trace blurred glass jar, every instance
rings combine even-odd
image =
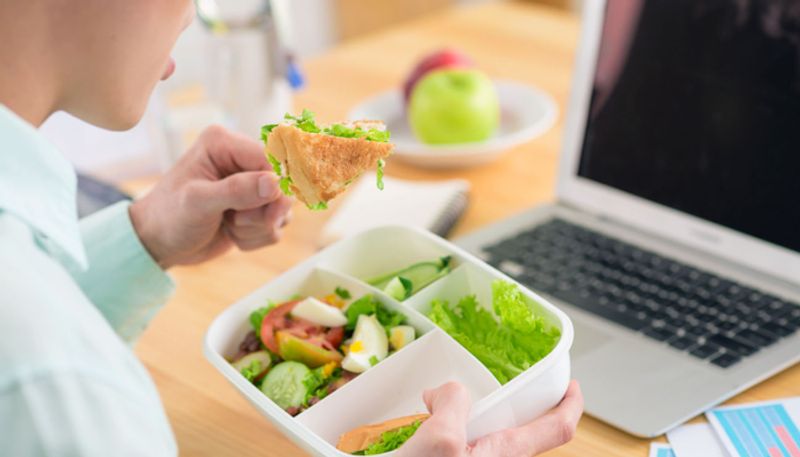
[[[249,136],[258,137],[261,125],[282,119],[285,112],[292,111],[291,91],[304,83],[286,43],[288,33],[287,0],[196,0],[197,12],[208,33],[207,45],[203,51],[208,53],[207,83],[208,95],[211,101],[221,107],[226,117],[227,124]]]

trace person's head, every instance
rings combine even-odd
[[[37,3],[50,11],[47,24],[48,42],[53,49],[49,57],[56,61],[53,68],[59,72],[59,97],[56,107],[97,126],[117,130],[128,129],[138,122],[144,113],[150,95],[158,81],[170,73],[174,64],[169,55],[178,36],[190,22],[194,13],[192,0],[21,0]]]

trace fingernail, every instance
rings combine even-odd
[[[258,193],[261,198],[266,198],[270,196],[272,192],[272,188],[271,181],[270,177],[268,175],[264,175],[259,178],[258,185]]]

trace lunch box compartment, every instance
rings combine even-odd
[[[296,296],[308,297],[306,296],[323,297],[331,293],[339,286],[350,292],[352,301],[370,293],[389,309],[400,312],[407,317],[407,324],[416,328],[419,334],[426,333],[435,327],[428,319],[414,310],[400,304],[391,298],[362,282],[348,276],[321,268],[313,268],[299,271],[290,271],[269,284],[259,289],[230,308],[228,312],[216,320],[208,334],[208,340],[214,350],[224,357],[229,357],[236,353],[238,346],[250,330],[249,316],[252,311],[271,302],[276,303],[287,301]]]
[[[415,327],[418,338],[403,350],[410,348],[432,330],[441,331],[425,317],[365,283],[349,276],[309,264],[304,268],[290,270],[231,306],[213,322],[206,335],[205,355],[254,406],[278,425],[281,431],[314,455],[335,455],[339,452],[302,425],[279,407],[231,366],[227,359],[237,352],[239,345],[252,328],[248,320],[251,312],[272,302],[279,303],[289,300],[296,296],[308,296],[323,297],[331,293],[339,286],[350,291],[352,301],[370,293],[386,308],[402,313],[407,317],[406,324]],[[346,392],[350,385],[361,379],[363,374],[307,411],[312,411],[326,401],[334,399],[341,393]],[[401,354],[402,350],[386,358],[384,363]],[[325,454],[319,454],[319,448],[328,448]],[[374,371],[377,366],[366,373]]]
[[[360,426],[376,423],[398,417],[427,412],[421,396],[425,390],[437,387],[449,381],[458,381],[465,385],[474,401],[484,398],[500,386],[492,374],[465,349],[440,330],[436,329],[410,344],[359,376],[329,397],[300,414],[296,419],[334,447],[341,434]]]
[[[380,231],[367,231],[353,238],[346,239],[326,249],[324,258],[320,260],[320,265],[330,270],[346,274],[365,282],[370,279],[401,269],[420,262],[429,261],[452,254],[447,248],[427,238],[417,236],[415,232],[403,227],[383,227]]]
[[[475,400],[468,425],[468,436],[472,438],[527,422],[553,407],[563,395],[569,380],[569,359],[567,355],[560,363],[564,365],[537,376],[530,373],[545,363],[545,359],[538,362],[532,368],[485,397]],[[474,295],[482,307],[492,310],[492,282],[499,278],[487,274],[480,267],[470,264],[462,264],[446,276],[403,303],[427,316],[430,311],[430,305],[433,300],[442,300],[454,305],[466,296]],[[520,285],[524,299],[537,316],[542,317],[548,325],[559,328],[564,338],[565,329],[561,319],[544,305],[545,301]],[[532,382],[538,385],[534,388]]]
[[[407,305],[426,317],[430,310],[431,302],[435,300],[445,301],[453,306],[466,296],[474,295],[482,307],[492,310],[492,283],[499,278],[487,275],[485,271],[470,264],[465,264],[457,267],[448,275],[432,284],[404,302]],[[539,297],[532,294],[525,294],[525,287],[520,285],[525,300],[536,315],[542,317],[548,325],[558,328],[563,331],[561,319],[541,304],[546,302]],[[516,282],[509,279],[504,279],[509,282]]]
[[[483,306],[491,308],[491,283],[497,279],[514,282],[507,276],[456,246],[423,230],[400,226],[389,226],[371,230],[332,245],[288,271],[225,310],[215,320],[206,334],[205,355],[251,403],[286,435],[314,456],[348,456],[334,448],[340,435],[356,427],[426,411],[422,398],[423,391],[453,380],[465,383],[472,396],[473,404],[467,430],[470,441],[497,430],[525,424],[556,405],[566,391],[570,374],[569,350],[573,336],[572,324],[564,313],[523,286],[519,288],[536,313],[561,330],[561,338],[551,353],[520,375],[502,386],[480,361],[426,317],[432,300],[439,299],[455,304],[463,297],[474,294]],[[279,302],[298,295],[322,297],[332,292],[337,286],[348,289],[355,300],[370,292],[389,309],[400,311],[417,330],[417,339],[296,417],[291,417],[236,371],[225,358],[234,354],[249,329],[249,315],[251,311],[267,304],[268,300]],[[401,303],[369,285],[363,280],[446,255],[453,256],[454,270]]]
[[[473,404],[467,429],[467,436],[470,441],[493,432],[525,424],[537,418],[557,405],[565,394],[570,380],[570,359],[568,351],[558,357],[550,357],[555,352],[555,348],[546,358],[541,360],[525,372]]]

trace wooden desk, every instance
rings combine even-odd
[[[154,376],[184,456],[301,456],[302,452],[273,428],[270,424],[245,401],[201,355],[202,339],[207,326],[223,308],[316,251],[316,237],[328,213],[312,213],[298,207],[280,245],[249,254],[233,252],[205,265],[174,269],[179,286],[177,294],[152,323],[136,350]],[[297,97],[297,108],[311,107],[323,121],[343,118],[351,106],[369,95],[399,85],[408,69],[419,56],[438,46],[453,45],[473,56],[480,66],[497,78],[509,78],[533,84],[554,95],[564,113],[578,31],[577,20],[563,11],[528,4],[500,3],[470,9],[454,10],[420,21],[409,23],[368,38],[350,42],[304,64],[310,86]],[[456,233],[465,233],[497,219],[552,199],[563,116],[555,128],[539,139],[512,150],[498,162],[474,169],[445,172],[420,171],[391,160],[387,168],[389,175],[415,179],[467,178],[473,185],[471,206]],[[646,456],[649,441],[636,439],[586,416],[573,442],[549,455],[558,456]],[[800,394],[800,367],[795,367],[737,397],[735,401],[752,401]]]

